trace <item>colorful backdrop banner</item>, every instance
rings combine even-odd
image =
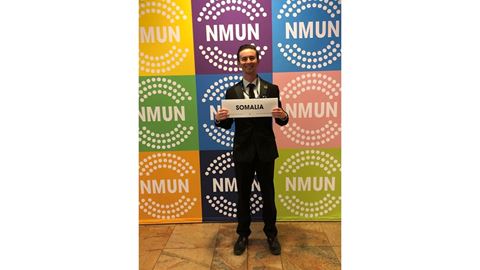
[[[289,125],[281,127],[273,124],[280,156],[275,163],[275,185],[278,220],[312,221],[317,220],[341,220],[341,2],[334,0],[194,0],[190,1],[172,0],[141,0],[139,12],[139,161],[139,220],[141,224],[236,221],[237,186],[232,155],[235,126],[228,130],[215,127],[213,116],[218,110],[228,88],[241,80],[241,71],[238,66],[236,53],[239,46],[246,43],[255,45],[260,54],[259,76],[279,86],[282,104],[290,117]],[[254,220],[260,220],[263,206],[259,183],[255,180],[252,186],[250,210]]]

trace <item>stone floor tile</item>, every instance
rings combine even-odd
[[[212,262],[214,249],[212,248],[196,248],[190,249],[164,249],[157,261],[153,270],[209,270]]]

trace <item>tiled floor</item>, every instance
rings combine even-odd
[[[254,222],[251,226],[252,233],[249,238],[249,244],[247,250],[240,256],[233,255],[233,246],[237,236],[235,232],[236,223],[208,223],[186,224],[150,225],[140,225],[140,270],[179,269],[183,270],[218,269],[280,269],[297,270],[304,269],[341,270],[341,222],[277,222],[278,238],[282,246],[282,252],[280,256],[270,254],[265,236],[262,230],[264,224],[260,222]]]

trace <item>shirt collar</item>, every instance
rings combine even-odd
[[[243,84],[245,87],[249,85],[250,84],[254,84],[257,88],[258,84],[258,81],[259,79],[257,75],[257,79],[256,77],[252,82],[249,82],[243,78],[242,79]]]

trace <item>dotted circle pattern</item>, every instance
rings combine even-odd
[[[226,90],[230,87],[236,84],[241,78],[241,76],[235,75],[229,75],[231,76],[226,76],[216,81],[212,84],[205,91],[201,100],[202,103],[212,102],[214,100],[218,102],[222,100],[225,96]],[[234,132],[217,127],[212,124],[204,123],[202,126],[205,132],[211,139],[220,144],[229,147],[233,147]]]
[[[178,104],[184,101],[192,101],[192,97],[185,87],[175,81],[165,78],[157,77],[149,78],[139,83],[139,93],[140,97],[139,101],[142,103],[148,98],[153,95],[160,94],[166,95],[167,97],[172,99],[176,103]]]
[[[319,200],[314,202],[305,202],[301,200],[294,195],[290,196],[286,195],[282,196],[280,193],[278,196],[279,200],[284,207],[289,211],[294,214],[298,216],[302,216],[306,218],[312,218],[322,216],[327,214],[333,210],[340,205],[341,197],[336,197],[330,194],[326,194],[326,196]]]
[[[152,200],[151,198],[146,199],[142,198],[139,203],[139,209],[151,217],[165,220],[179,218],[187,213],[194,207],[197,202],[197,198],[188,198],[182,195],[180,199],[174,203],[168,204],[161,204]]]
[[[198,48],[200,52],[203,56],[205,60],[206,60],[215,67],[223,71],[236,72],[240,71],[240,68],[238,66],[237,57],[236,53],[232,54],[230,53],[224,52],[216,46],[212,47],[208,46],[199,45]],[[259,46],[255,46],[259,54],[260,61],[264,55],[269,48],[266,46],[261,47]],[[252,46],[256,44],[251,43]]]
[[[284,95],[286,99],[292,98],[296,98],[302,93],[306,91],[318,91],[327,96],[331,100],[340,95],[341,89],[340,83],[328,75],[315,73],[308,73],[297,77],[287,83],[286,87],[282,90]]]
[[[258,194],[252,193],[251,197],[250,198],[250,208],[251,214],[254,214],[260,211],[261,208],[263,208],[263,201],[262,197],[257,195]]]
[[[307,91],[317,91],[326,96],[329,100],[333,100],[341,94],[341,90],[340,83],[331,77],[324,74],[309,73],[297,77],[286,84],[286,85],[282,90],[286,99],[296,99],[298,96]],[[286,126],[279,127],[280,129],[285,136],[291,141],[303,146],[319,146],[329,142],[340,135],[341,129],[340,125],[330,120],[323,126],[313,129],[305,129],[301,127],[294,122]]]
[[[236,203],[232,202],[221,196],[218,198],[215,196],[211,197],[210,195],[206,195],[205,197],[212,208],[216,210],[219,213],[229,217],[237,217],[236,213],[237,213]]]
[[[177,104],[186,101],[192,101],[193,99],[185,87],[175,81],[165,78],[155,77],[142,81],[139,86],[140,105],[153,95],[163,95],[173,100]],[[194,127],[192,126],[184,126],[179,124],[172,130],[165,133],[157,133],[148,129],[148,128],[144,126],[139,129],[139,140],[141,144],[154,149],[163,150],[170,149],[179,145],[186,141],[193,133]]]
[[[219,213],[229,217],[236,218],[237,216],[237,212],[236,203],[230,201],[222,196],[218,198],[215,196],[211,197],[210,195],[206,195],[205,197],[212,208],[216,210]],[[252,194],[250,198],[251,203],[250,208],[251,214],[254,214],[261,211],[259,210],[263,208],[263,201],[262,197],[256,194]]]
[[[158,14],[164,17],[172,23],[181,19],[183,20],[187,20],[187,17],[183,10],[176,3],[169,0],[158,0],[156,1],[141,1],[139,11],[140,16],[151,14]]]
[[[328,143],[336,137],[340,135],[341,129],[339,125],[330,120],[324,126],[318,129],[312,130],[307,130],[301,127],[295,123],[291,123],[288,127],[284,127],[280,128],[283,134],[291,141],[297,144],[304,146],[319,146]]]
[[[159,169],[165,168],[171,170],[175,171],[180,177],[184,177],[185,175],[192,174],[196,172],[193,167],[188,161],[181,157],[171,153],[155,153],[150,155],[139,162],[139,176],[150,176],[154,172]]]
[[[202,126],[207,135],[213,140],[222,145],[224,145],[228,147],[233,147],[233,143],[234,133],[235,132],[219,128],[212,124],[209,125],[205,123]]]
[[[205,176],[207,176],[211,174],[223,174],[226,170],[234,167],[233,156],[233,152],[227,152],[215,158],[208,166],[205,172],[204,171]]]
[[[140,71],[148,73],[163,73],[170,72],[181,64],[186,58],[189,52],[189,48],[178,48],[174,45],[173,47],[164,54],[159,56],[153,56],[140,52]]]
[[[219,175],[223,174],[226,170],[234,167],[233,156],[233,152],[228,152],[219,156],[212,161],[208,166],[205,172],[204,171],[205,176],[219,174]],[[236,217],[236,203],[232,202],[226,198],[220,196],[218,200],[216,196],[205,195],[205,197],[212,208],[219,213],[229,217]],[[254,193],[252,193],[250,197],[250,210],[252,215],[260,211],[263,207],[263,201],[262,197]]]
[[[279,176],[284,173],[295,173],[303,167],[308,166],[315,166],[320,168],[325,171],[329,175],[337,171],[341,171],[341,165],[339,161],[333,156],[323,151],[319,150],[307,150],[303,150],[292,155],[287,160],[283,162],[278,171]]]
[[[197,18],[197,22],[212,20],[216,20],[223,14],[227,12],[234,11],[240,12],[244,14],[251,21],[253,21],[261,16],[266,17],[268,15],[263,6],[255,0],[216,0],[211,0],[202,7],[202,11],[200,11]]]
[[[216,81],[212,84],[205,91],[202,98],[202,103],[205,103],[209,101],[221,101],[225,96],[226,90],[231,87],[237,83],[242,79],[242,77],[237,75],[226,76]]]
[[[335,18],[336,16],[341,14],[341,0],[299,0],[297,1],[287,0],[282,6],[276,19],[281,19],[284,17],[297,17],[299,14],[308,9],[315,8],[321,9],[329,14],[331,18]]]
[[[341,45],[332,40],[327,46],[320,50],[314,51],[308,51],[301,48],[298,44],[294,43],[293,45],[287,44],[278,43],[277,45],[284,58],[292,64],[297,66],[308,70],[326,67],[336,61],[341,57],[340,49]]]
[[[174,45],[165,53],[158,56],[149,55],[143,52],[140,52],[140,63],[139,67],[141,72],[154,74],[170,72],[183,63],[190,51],[188,48],[178,48]],[[158,14],[167,19],[172,24],[179,20],[187,20],[188,18],[184,11],[174,2],[170,0],[159,0],[155,1],[142,1],[140,4],[139,17],[151,14]]]

